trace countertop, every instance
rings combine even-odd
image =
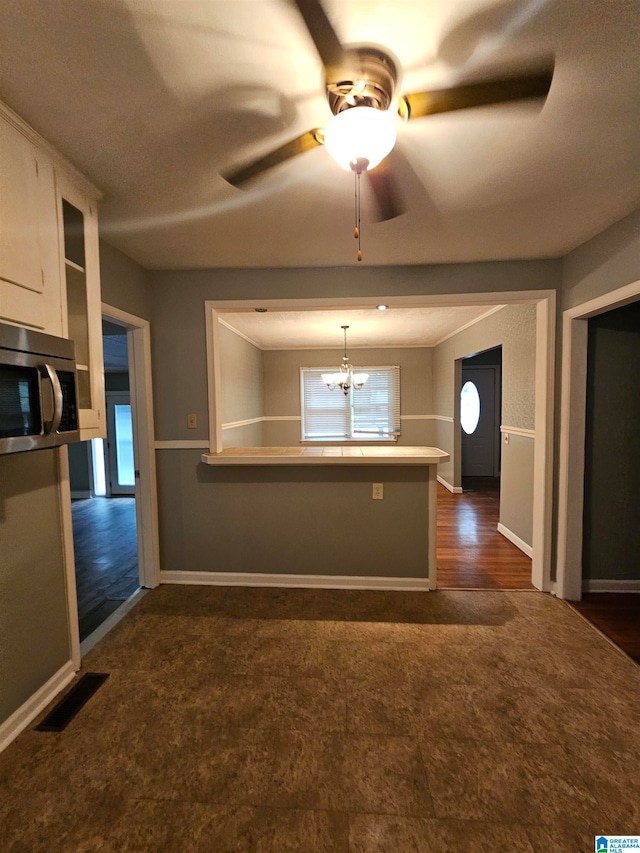
[[[217,466],[242,465],[316,465],[320,464],[345,465],[431,465],[450,460],[450,455],[437,447],[413,446],[335,446],[306,445],[295,447],[238,447],[226,448],[220,453],[203,453],[201,459],[205,464]]]

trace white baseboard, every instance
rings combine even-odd
[[[582,588],[584,592],[596,592],[635,593],[640,592],[640,580],[593,579],[592,579],[583,581]]]
[[[500,533],[517,547],[531,559],[533,556],[533,548],[525,542],[509,529],[499,522],[497,528],[498,532]]]
[[[453,494],[463,494],[463,489],[459,486],[454,486],[444,479],[441,475],[437,475],[437,481]]]
[[[225,586],[304,588],[371,590],[420,591],[429,591],[429,578],[396,578],[390,577],[309,575],[246,573],[230,573],[191,571],[180,572],[160,571],[160,583]]]
[[[70,494],[72,500],[88,499],[92,497],[90,490],[72,490]]]
[[[0,726],[0,753],[8,746],[73,679],[76,673],[72,661],[69,661],[61,668],[6,720]]]

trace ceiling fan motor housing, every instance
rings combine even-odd
[[[344,60],[337,69],[331,71],[331,78],[325,81],[328,101],[333,115],[355,106],[366,106],[385,111],[389,109],[394,96],[398,79],[398,62],[387,52],[372,46],[348,48],[344,51]]]

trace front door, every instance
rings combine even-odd
[[[128,392],[117,393],[107,392],[107,494],[111,496],[128,495],[135,495],[135,472],[133,446],[133,435],[130,396]]]
[[[460,413],[462,432],[462,477],[495,477],[499,475],[499,439],[497,439],[499,423],[499,412],[496,412],[496,403],[499,398],[497,384],[499,372],[495,367],[477,366],[479,367],[463,367]]]

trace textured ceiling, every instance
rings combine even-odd
[[[434,308],[420,307],[382,311],[375,309],[351,309],[303,311],[271,311],[267,313],[245,312],[220,314],[222,320],[262,349],[313,348],[341,348],[343,344],[342,325],[348,325],[347,340],[349,349],[360,347],[432,346],[501,305],[493,308],[485,306]]]
[[[225,166],[244,163],[312,127],[325,125],[330,115],[321,87],[322,65],[292,0],[9,0],[0,4],[0,96],[89,176],[104,193],[100,214],[104,237],[150,268],[324,266],[355,264],[352,175],[339,169],[324,149],[316,149],[270,171],[245,192],[232,188],[218,174]],[[404,71],[403,91],[416,91],[520,68],[554,53],[557,67],[548,100],[541,105],[492,107],[417,120],[398,127],[399,142],[390,159],[409,212],[391,222],[375,223],[368,193],[363,198],[363,264],[405,264],[555,256],[564,253],[637,207],[640,196],[639,26],[636,0],[324,0],[325,9],[343,43],[380,43],[398,56]]]

